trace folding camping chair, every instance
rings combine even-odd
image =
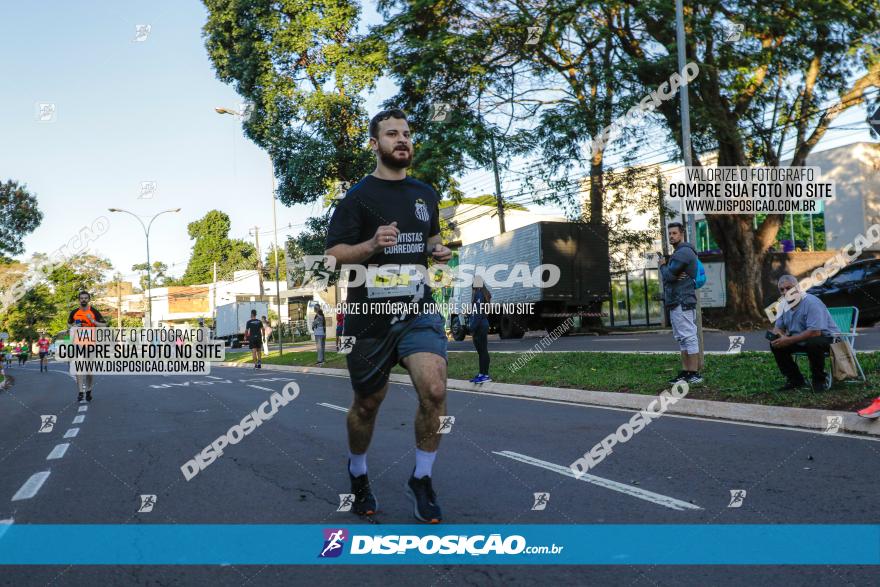
[[[861,376],[862,381],[867,381],[866,377],[857,357],[854,347],[855,338],[858,334],[856,331],[858,320],[859,311],[857,307],[848,306],[850,307],[834,307],[828,308],[830,314],[840,332],[840,338],[850,346],[856,365]],[[800,352],[794,352],[793,356],[806,356],[806,353]],[[830,353],[825,353],[825,356],[830,356]]]

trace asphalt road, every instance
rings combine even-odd
[[[11,369],[17,380],[13,390],[0,393],[0,518],[19,524],[67,523],[146,524],[221,523],[368,524],[349,513],[337,513],[338,493],[347,493],[345,415],[351,392],[347,378],[215,367],[210,377],[119,376],[98,378],[93,403],[77,405],[73,382],[58,363],[42,374],[33,363]],[[566,467],[631,416],[631,412],[452,391],[447,412],[456,417],[452,432],[444,437],[433,475],[447,523],[519,524],[652,523],[871,523],[877,521],[880,445],[874,440],[668,416],[657,420],[611,454],[592,473],[612,483],[589,483],[560,474],[552,465]],[[584,585],[760,585],[794,580],[797,584],[876,584],[876,568],[843,566],[777,567],[544,566],[292,567],[228,566],[219,567],[45,566],[0,568],[0,585],[292,585],[301,584],[412,585]],[[372,523],[412,523],[411,511],[402,489],[414,462],[412,419],[417,403],[412,387],[395,383],[384,404],[369,457],[371,479],[381,505]],[[179,467],[294,378],[301,388],[299,397],[187,483]],[[548,509],[532,512],[533,492],[550,492]],[[32,496],[21,498],[33,474],[49,472]],[[138,514],[141,493],[157,495],[154,511]],[[742,507],[728,508],[732,488],[748,491]],[[58,416],[53,432],[40,434],[41,414]],[[63,443],[70,444],[61,458],[46,458]],[[75,437],[63,438],[72,427],[79,430]]]

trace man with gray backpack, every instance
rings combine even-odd
[[[679,381],[686,381],[689,385],[702,383],[703,379],[698,372],[700,360],[696,321],[696,290],[705,283],[706,275],[693,246],[684,240],[683,224],[675,222],[668,225],[668,241],[675,249],[668,261],[661,255],[658,259],[658,265],[663,285],[663,295],[665,307],[669,310],[670,320],[674,337],[678,341],[681,353],[682,369],[669,383],[673,384]]]

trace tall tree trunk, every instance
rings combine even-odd
[[[726,277],[728,317],[740,323],[751,322],[760,322],[766,319],[763,310],[763,278],[762,269],[767,253],[767,248],[761,238],[757,238],[752,223],[752,216],[740,215],[708,215],[707,219],[714,238],[724,253]]]

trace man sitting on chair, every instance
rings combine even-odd
[[[779,390],[793,390],[808,385],[792,356],[796,352],[806,353],[810,365],[812,387],[813,391],[823,391],[829,388],[824,367],[825,356],[835,338],[840,336],[840,332],[824,303],[816,296],[801,291],[798,281],[794,276],[787,274],[780,277],[778,281],[779,292],[786,298],[782,312],[777,319],[772,332],[779,336],[770,342],[771,350],[781,373],[787,378],[786,384]],[[797,292],[790,292],[793,288]]]

